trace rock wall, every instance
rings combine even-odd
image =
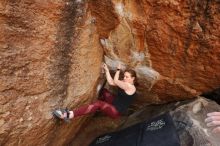
[[[102,40],[104,48],[106,48],[107,56],[107,62],[112,65],[112,61],[119,60],[123,62],[124,64],[136,69],[139,75],[141,85],[140,90],[144,101],[159,103],[170,101],[183,99],[192,97],[208,90],[213,90],[219,86],[220,79],[219,75],[216,71],[220,71],[220,61],[219,57],[220,53],[219,46],[219,27],[220,17],[218,13],[219,11],[219,1],[199,1],[195,0],[191,1],[166,0],[154,1],[156,0],[138,1],[123,1],[115,0],[113,2],[115,6],[115,10],[120,20],[120,24],[112,31],[108,37]],[[108,16],[106,17],[109,19],[112,17]],[[101,21],[105,22],[105,18]]]
[[[0,5],[0,102],[0,145],[65,145],[76,135],[80,128],[86,121],[88,117],[75,119],[73,123],[68,125],[56,122],[51,115],[51,110],[57,107],[64,107],[73,108],[90,102],[96,98],[96,88],[99,82],[101,64],[104,59],[111,69],[115,69],[118,62],[122,63],[124,68],[129,67],[133,68],[138,72],[139,81],[137,106],[154,103],[163,103],[191,98],[203,92],[208,92],[220,86],[220,72],[219,26],[220,20],[219,9],[220,5],[218,0],[205,1],[193,0],[182,1],[178,0],[140,0],[136,1],[130,0],[39,0],[32,1],[24,0],[15,1],[11,0],[1,0]]]
[[[103,51],[99,42],[99,36],[96,32],[96,27],[91,21],[89,12],[87,12],[85,3],[78,1],[66,1],[54,0],[43,1],[39,0],[33,1],[26,0],[18,1],[5,0],[0,2],[0,58],[0,121],[0,145],[45,145],[56,144],[61,145],[65,143],[67,137],[72,134],[72,137],[85,119],[80,119],[68,128],[71,132],[61,130],[66,126],[61,126],[52,119],[51,110],[60,107],[67,107],[72,108],[75,106],[89,102],[94,98],[95,89],[100,73],[100,66],[102,61]]]

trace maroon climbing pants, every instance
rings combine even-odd
[[[74,113],[74,117],[76,117],[80,116],[85,115],[96,112],[96,111],[100,111],[104,113],[108,116],[112,118],[117,118],[121,115],[120,114],[117,110],[112,104],[113,100],[114,100],[115,96],[106,89],[104,88],[103,90],[102,88],[100,100],[98,100],[88,105],[84,105],[78,108],[73,110]]]

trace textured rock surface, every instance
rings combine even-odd
[[[79,1],[62,1],[58,0],[52,1],[45,1],[41,0],[31,1],[27,0],[17,1],[6,0],[0,2],[0,59],[0,122],[0,145],[63,145],[69,139],[74,136],[84,119],[75,120],[75,124],[67,125],[58,125],[52,120],[51,110],[57,107],[73,107],[91,101],[94,96],[95,90],[99,75],[103,52],[99,42],[99,37],[95,30],[95,26],[90,20],[90,14],[86,15],[85,4]],[[69,129],[64,131],[63,129]]]
[[[119,60],[132,67],[136,68],[141,78],[141,85],[145,85],[144,88],[139,87],[144,99],[158,103],[163,102],[192,97],[206,91],[209,91],[218,87],[220,80],[220,75],[215,71],[220,71],[220,56],[219,25],[220,21],[219,10],[219,1],[193,1],[163,0],[157,1],[153,0],[141,1],[118,1],[114,1],[116,11],[120,20],[120,22],[116,28],[111,32],[108,38],[103,39],[103,44],[106,49],[108,60],[113,59],[108,63],[111,64],[113,60]],[[151,97],[145,88],[149,88],[151,92]],[[110,19],[112,17],[108,16],[106,17]],[[106,19],[100,19],[104,21]]]
[[[66,145],[77,134],[79,129],[86,121],[88,117],[75,119],[73,123],[68,125],[56,123],[51,117],[51,110],[57,107],[66,107],[73,108],[82,104],[88,103],[95,98],[96,90],[100,75],[100,68],[104,52],[106,62],[113,70],[116,66],[118,61],[122,62],[124,66],[129,66],[135,69],[138,73],[140,85],[138,89],[140,97],[136,104],[136,108],[147,103],[162,103],[190,98],[203,92],[208,92],[220,86],[220,58],[219,29],[220,17],[219,9],[220,5],[218,0],[207,1],[189,0],[185,1],[173,0],[141,0],[137,1],[129,0],[92,0],[88,1],[78,0],[37,0],[33,1],[25,0],[14,1],[10,0],[0,0],[0,7],[0,131],[0,145]],[[117,126],[122,121],[115,121]]]

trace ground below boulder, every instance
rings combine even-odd
[[[197,99],[178,102],[168,104],[160,105],[155,105],[147,106],[143,109],[139,111],[134,113],[127,118],[123,118],[119,121],[114,121],[105,117],[99,115],[95,117],[90,120],[85,127],[80,130],[81,131],[75,139],[73,139],[70,145],[74,146],[77,145],[84,146],[88,146],[91,142],[93,140],[98,136],[111,131],[111,132],[124,129],[141,122],[149,120],[152,118],[167,112],[169,112],[172,118],[176,128],[176,130],[180,139],[181,146],[202,146],[206,145],[213,146],[219,146],[220,144],[219,135],[211,133],[211,129],[207,127],[204,121],[208,112],[219,111],[220,109],[219,105],[213,101],[211,101],[202,97],[198,97]],[[104,123],[103,121],[108,121]]]

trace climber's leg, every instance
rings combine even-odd
[[[101,92],[100,96],[99,100],[100,99],[107,102],[108,103],[112,104],[113,101],[115,97],[112,93],[105,88],[104,88],[99,92]]]
[[[97,101],[89,105],[85,105],[78,108],[74,110],[73,109],[74,117],[85,115],[96,112],[98,110],[99,110],[104,113],[110,117],[115,118],[119,117],[119,113],[115,108],[114,106],[108,103],[103,101],[97,100]]]

